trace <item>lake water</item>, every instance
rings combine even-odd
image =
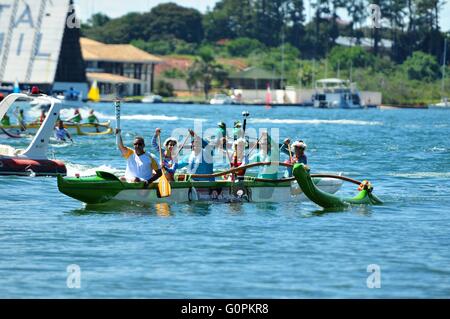
[[[184,204],[142,207],[133,205],[92,209],[58,192],[55,178],[0,177],[1,220],[0,225],[0,297],[116,298],[333,298],[450,297],[450,112],[443,110],[327,110],[307,108],[279,107],[268,110],[262,107],[191,105],[151,105],[126,104],[121,108],[125,143],[130,145],[134,134],[145,135],[148,146],[155,127],[163,128],[163,140],[176,127],[191,128],[196,118],[202,120],[203,128],[214,127],[218,121],[225,121],[229,127],[246,110],[250,111],[249,128],[279,128],[281,137],[302,138],[308,145],[307,154],[312,172],[339,172],[356,179],[369,179],[385,205],[376,207],[356,207],[342,212],[325,212],[313,203],[227,204]],[[118,173],[124,171],[125,163],[116,149],[114,135],[100,137],[75,137],[75,144],[51,146],[50,155],[66,162],[70,174],[90,175],[99,169]],[[68,265],[78,265],[81,272],[81,289],[68,289]],[[112,104],[99,104],[94,107],[101,120],[115,120]],[[355,185],[345,184],[339,194],[352,195],[356,193]],[[2,137],[0,142],[23,148],[29,141],[12,141]],[[368,289],[368,276],[380,279],[380,288]]]

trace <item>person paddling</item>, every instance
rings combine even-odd
[[[144,182],[144,186],[147,188],[150,184],[159,179],[162,175],[162,171],[154,155],[146,152],[145,149],[145,144],[144,137],[136,136],[133,143],[134,149],[129,148],[124,146],[120,129],[116,129],[116,133],[118,136],[118,147],[121,152],[123,157],[127,160],[127,165],[124,178],[122,180],[135,183]]]
[[[246,163],[271,162],[275,162],[279,160],[278,146],[274,152],[272,149],[273,143],[272,139],[268,133],[264,132],[260,138],[258,143],[259,149],[255,154],[251,155],[251,153],[247,155]],[[271,179],[278,179],[278,166],[260,166],[258,174],[258,178]]]
[[[40,125],[44,122],[46,117],[46,113],[45,110],[41,110],[41,114],[40,115],[33,123],[33,124],[37,124]]]
[[[67,122],[70,122],[78,124],[81,123],[82,119],[82,117],[80,113],[79,109],[75,109],[74,114],[72,117],[67,120]]]
[[[3,118],[1,120],[1,125],[4,127],[9,127],[11,125],[10,121],[10,117],[6,114],[4,114]]]
[[[97,134],[99,132],[98,123],[99,125],[99,120],[95,114],[93,109],[92,108],[89,112],[89,115],[87,119],[89,124],[95,125]]]
[[[245,155],[246,142],[244,138],[238,138],[233,144],[234,153],[233,154],[231,164],[231,168],[237,168],[242,166],[248,164],[249,160],[248,159]],[[241,170],[236,172],[235,174],[238,178],[239,179],[243,179],[247,170],[243,169]]]
[[[307,157],[305,153],[307,146],[304,142],[303,140],[295,141],[291,146],[290,143],[291,143],[290,139],[286,139],[283,144],[280,150],[280,151],[289,156],[289,161],[288,159],[285,163],[291,164],[293,165],[298,163],[302,163],[306,165],[307,165]],[[292,177],[292,169],[293,168],[289,167],[287,169],[288,177]]]
[[[188,130],[192,138],[191,150],[192,150],[191,154],[180,162],[179,161],[178,168],[182,168],[187,167],[189,174],[213,174],[213,155],[211,152],[209,155],[205,148],[208,144],[204,139],[195,134],[193,130]],[[192,180],[201,181],[215,181],[214,177],[209,178],[195,178]]]
[[[175,150],[178,143],[175,138],[169,137],[164,143],[164,148],[162,149],[163,159],[163,164],[166,174],[166,178],[170,181],[174,181],[174,175],[178,167],[178,163],[175,157]],[[152,146],[154,151],[158,154],[160,153],[160,148],[158,142],[158,138],[161,134],[161,130],[162,129],[158,128],[155,130],[155,134],[152,141]]]
[[[66,136],[72,143],[73,141],[73,140],[67,129],[65,128],[62,120],[60,120],[59,119],[58,124],[55,128],[55,137],[58,141],[65,142],[66,142]]]

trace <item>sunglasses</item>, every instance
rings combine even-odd
[[[137,143],[132,144],[135,146],[140,146],[145,145],[141,142],[137,142]]]

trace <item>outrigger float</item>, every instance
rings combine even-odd
[[[193,181],[192,178],[202,178],[219,177],[235,173],[239,170],[269,165],[292,166],[284,163],[254,163],[246,166],[210,175],[176,175],[175,181],[171,183],[172,192],[169,197],[161,198],[158,193],[158,183],[154,182],[146,190],[143,183],[126,183],[113,174],[99,171],[95,176],[81,178],[77,177],[71,178],[58,176],[58,188],[63,194],[90,205],[95,205],[118,202],[130,202],[143,204],[162,203],[181,203],[203,201],[228,202],[273,202],[288,201],[301,202],[309,199],[325,208],[346,206],[347,202],[357,204],[369,204],[382,203],[368,200],[376,198],[371,192],[367,191],[359,196],[365,197],[355,201],[340,200],[334,195],[342,186],[344,180],[349,181],[346,177],[335,175],[314,175],[304,174],[301,168],[297,165],[294,169],[294,178],[276,180],[262,179],[250,176],[246,176],[243,180],[233,181],[227,180],[205,181]]]
[[[293,169],[293,174],[304,194],[313,202],[326,209],[333,209],[346,208],[352,205],[382,205],[383,203],[373,192],[373,187],[370,182],[366,181],[360,182],[345,177],[341,177],[347,181],[355,184],[359,184],[359,192],[354,198],[341,198],[320,189],[316,185],[310,173],[310,169],[304,164],[296,164]]]
[[[51,136],[53,135],[55,123],[58,117],[61,105],[59,100],[48,96],[40,95],[39,99],[46,101],[51,105],[47,116],[34,137],[28,148],[24,150],[16,149],[8,145],[0,145],[0,175],[24,175],[47,176],[66,175],[67,170],[63,162],[56,160],[49,160],[47,157],[48,144]],[[14,93],[7,96],[0,104],[0,118],[3,117],[14,102],[19,99],[24,100],[29,100],[34,97],[24,94]]]

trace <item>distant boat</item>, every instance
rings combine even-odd
[[[88,94],[88,100],[92,101],[93,102],[100,102],[100,92],[98,87],[97,82],[95,79],[92,85]]]
[[[143,103],[159,103],[163,101],[163,100],[162,96],[158,95],[151,94],[144,96],[144,98],[140,101]]]
[[[61,101],[61,108],[65,109],[72,108],[82,108],[84,105],[81,92],[71,89],[66,91],[54,92],[54,97]],[[40,99],[36,99],[30,102],[30,106],[34,108],[48,112],[50,105],[47,101]]]
[[[429,105],[428,108],[433,109],[450,109],[450,101],[449,103],[448,98],[444,98],[443,100],[442,98],[442,102],[434,104]]]
[[[428,108],[433,109],[450,109],[450,102],[448,101],[448,97],[444,97],[445,91],[445,74],[446,66],[447,46],[447,39],[445,39],[444,44],[443,60],[442,67],[442,83],[441,94],[442,100],[441,98],[441,103],[433,104],[429,105]]]
[[[210,100],[210,104],[213,105],[225,105],[234,104],[234,103],[233,99],[229,96],[225,94],[215,94],[215,96]]]
[[[331,79],[323,79],[316,81],[315,93],[313,96],[313,101],[314,107],[319,108],[340,108],[349,109],[362,108],[361,102],[361,98],[359,93],[352,85],[350,81],[346,81],[339,79],[329,78]]]

